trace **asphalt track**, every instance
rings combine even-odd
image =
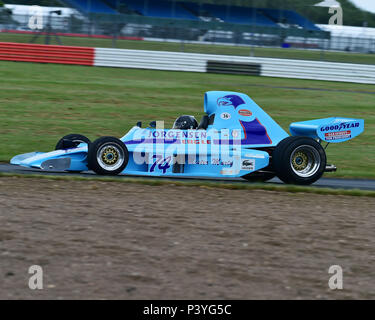
[[[313,186],[322,188],[345,189],[357,189],[375,191],[375,180],[363,179],[353,179],[331,178],[322,178],[314,183]],[[95,176],[95,173],[89,171],[81,173],[73,173],[57,171],[44,171],[36,169],[1,163],[0,166],[0,172],[6,173],[27,174],[55,175],[76,176],[83,176],[90,177]],[[187,180],[194,181],[198,180],[211,181],[217,181],[225,183],[251,183],[240,178],[223,179],[201,178],[198,179],[194,177],[175,178],[169,177],[160,177],[160,179],[177,180]],[[159,177],[135,176],[132,175],[133,178],[152,179],[159,179]],[[266,183],[278,184],[282,184],[281,180],[275,178]],[[130,175],[118,175],[117,178],[130,177]]]

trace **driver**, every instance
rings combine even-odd
[[[184,130],[193,129],[197,129],[198,125],[198,123],[194,116],[188,115],[183,115],[179,117],[175,120],[172,130],[173,129],[179,129]]]

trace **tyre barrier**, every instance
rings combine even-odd
[[[67,46],[31,44],[15,43],[8,43],[0,42],[0,60],[17,61],[29,62],[50,63],[66,64],[87,65],[91,66],[94,64],[95,48]]]

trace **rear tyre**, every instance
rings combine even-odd
[[[89,144],[92,142],[88,138],[82,135],[78,134],[70,134],[61,138],[56,145],[55,150],[63,150],[77,147],[80,143],[85,143]]]
[[[114,137],[103,137],[96,140],[89,145],[87,158],[88,162],[88,168],[92,170],[96,173],[100,175],[116,175],[120,173],[124,170],[127,165],[129,157],[128,149],[124,143],[120,140]]]
[[[307,137],[296,137],[292,136],[281,141],[276,147],[272,155],[272,164],[276,174],[282,181],[289,184],[308,185],[313,183],[319,179],[324,173],[326,165],[326,156],[325,151],[321,145],[314,139]]]

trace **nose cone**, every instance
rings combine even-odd
[[[32,153],[27,153],[18,155],[14,157],[10,160],[10,163],[16,165],[25,165],[27,166],[30,160],[31,159],[40,154],[42,154],[42,152],[30,152]]]

